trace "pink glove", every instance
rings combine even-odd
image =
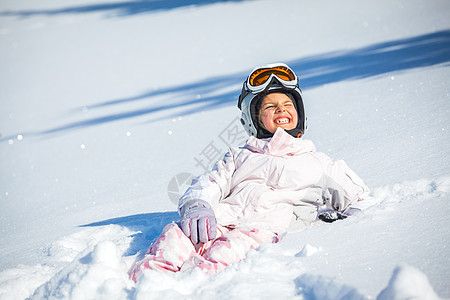
[[[190,238],[193,244],[204,243],[210,240],[215,239],[217,231],[217,225],[215,216],[213,211],[210,205],[206,201],[200,200],[193,200],[184,204],[180,210],[182,218],[180,222],[180,226],[184,234]]]

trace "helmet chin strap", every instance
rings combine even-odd
[[[257,138],[261,138],[259,139],[265,138],[269,138],[273,137],[274,133],[269,132],[269,131],[262,127],[259,127],[258,130],[257,134]],[[284,131],[295,138],[299,138],[303,135],[303,131],[299,128],[299,125],[297,125],[297,127],[293,129],[289,130],[284,129]]]
[[[269,138],[273,137],[274,134],[270,132],[266,129],[260,125],[257,131],[257,138]]]
[[[297,125],[297,127],[293,129],[289,130],[285,130],[287,133],[296,138],[300,138],[303,134],[303,132],[299,127],[299,125]]]

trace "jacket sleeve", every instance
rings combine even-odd
[[[180,214],[184,211],[183,207],[194,201],[202,200],[210,204],[213,209],[218,205],[220,201],[226,197],[230,193],[232,177],[235,170],[235,164],[233,152],[231,148],[224,156],[222,160],[218,161],[211,172],[202,175],[193,180],[191,185],[179,200],[178,211]]]
[[[324,176],[321,183],[325,186],[323,196],[324,203],[330,208],[337,211],[344,211],[351,205],[355,204],[360,201],[367,200],[371,200],[369,195],[370,191],[361,178],[353,171],[349,167],[343,160],[334,162],[327,156],[325,154],[323,158]]]

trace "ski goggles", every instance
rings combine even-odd
[[[271,64],[261,67],[254,69],[247,79],[246,82],[246,89],[253,93],[258,93],[264,91],[271,83],[274,78],[281,84],[285,87],[291,89],[295,88],[298,84],[298,80],[297,76],[294,71],[285,64],[278,63],[276,64]]]

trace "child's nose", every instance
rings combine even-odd
[[[278,105],[276,111],[279,112],[284,112],[286,110],[284,106],[283,105],[279,105],[279,107]]]

